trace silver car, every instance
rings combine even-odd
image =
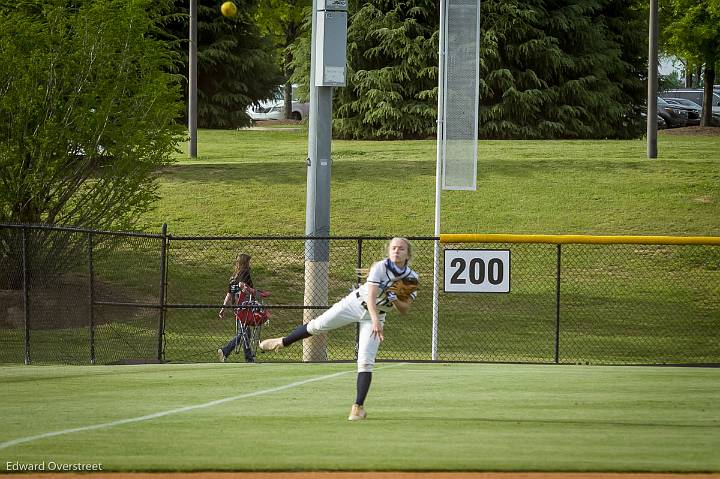
[[[256,103],[248,106],[246,112],[252,121],[273,120],[280,120],[285,119],[284,94],[284,86],[278,86],[273,97],[269,100]],[[299,121],[306,119],[309,112],[309,103],[292,101],[292,106],[291,119]],[[293,85],[293,97],[296,89],[297,85]]]

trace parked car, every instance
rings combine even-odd
[[[657,117],[657,130],[667,128],[667,125],[664,119],[658,114]],[[645,122],[647,118],[647,114],[645,110],[644,110],[640,112],[640,115],[643,120],[643,122]]]
[[[703,105],[704,89],[672,89],[660,93],[659,96],[666,98],[681,98],[690,100],[701,106]],[[713,112],[713,115],[720,114],[720,92],[714,90],[713,94],[713,98],[711,103]]]
[[[687,110],[682,109],[675,105],[670,104],[661,97],[657,97],[657,114],[662,117],[668,128],[687,126],[688,121],[688,114]]]
[[[681,98],[665,97],[664,99],[669,102],[672,103],[676,103],[690,108],[702,110],[702,106],[691,100]]]
[[[681,109],[687,110],[688,114],[688,119],[687,126],[696,126],[700,124],[700,122],[702,111],[702,107],[694,102],[690,100],[679,98],[664,98],[665,101],[676,108]]]
[[[275,120],[280,120],[285,119],[284,94],[284,87],[281,85],[276,88],[273,98],[269,100],[256,103],[248,106],[246,112],[252,121]],[[298,121],[306,119],[309,113],[309,103],[292,101],[292,107],[291,118]],[[293,85],[293,97],[296,89],[297,85]]]
[[[699,100],[697,101],[685,98],[691,95],[691,93],[684,93],[684,97],[666,97],[666,99],[672,99],[685,105],[694,106],[700,108],[700,117],[702,117],[702,107],[701,103],[704,95],[703,94],[702,90],[688,90],[691,91],[693,96]],[[713,97],[712,116],[712,125],[716,126],[720,126],[720,90],[716,90]],[[663,92],[664,97],[668,92]],[[700,94],[696,93],[700,91]]]
[[[667,128],[667,124],[663,118],[658,113],[657,118],[657,129],[663,129]]]
[[[248,106],[247,113],[253,121],[274,120],[278,120],[285,119],[284,110],[284,104],[282,103],[269,104],[266,102],[262,102],[261,104]]]

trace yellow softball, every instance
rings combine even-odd
[[[228,17],[232,17],[236,15],[237,13],[237,6],[231,1],[227,1],[222,4],[220,9],[223,16]]]

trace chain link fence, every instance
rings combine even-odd
[[[272,316],[262,329],[262,338],[285,335],[303,321],[304,310],[321,311],[348,293],[361,279],[357,271],[384,257],[388,238],[327,237],[330,252],[326,285],[306,281],[305,237],[197,237],[107,232],[31,226],[0,225],[0,363],[39,363],[100,364],[164,361],[183,362],[217,361],[217,350],[236,334],[232,314],[218,317],[238,253],[250,254],[254,286],[271,294],[264,302]],[[618,364],[720,364],[720,245],[576,244],[508,243],[486,245],[493,249],[508,249],[512,255],[510,293],[468,294],[446,293],[439,287],[435,359],[445,361]],[[421,287],[409,315],[388,314],[378,360],[427,361],[433,359],[433,252],[436,238],[411,238],[413,249],[412,267],[420,273]],[[326,356],[330,361],[355,361],[357,328],[346,327],[328,333]],[[258,361],[303,361],[303,347],[298,345],[270,354],[258,354]],[[317,286],[328,299],[322,304],[304,304],[305,294]],[[441,249],[467,249],[467,243],[442,243]],[[242,350],[228,361],[245,361]]]

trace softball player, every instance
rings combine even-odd
[[[260,349],[266,351],[274,351],[310,336],[327,332],[352,323],[359,323],[357,395],[348,419],[352,421],[365,419],[364,402],[371,383],[373,369],[378,348],[383,339],[383,326],[386,313],[394,308],[401,314],[407,313],[416,295],[414,291],[406,301],[400,300],[394,293],[388,290],[395,282],[410,278],[417,281],[419,275],[408,266],[411,256],[411,244],[406,238],[392,238],[388,248],[388,257],[382,261],[373,264],[369,271],[366,282],[316,318],[305,324],[299,326],[285,337],[264,340],[259,345]]]

